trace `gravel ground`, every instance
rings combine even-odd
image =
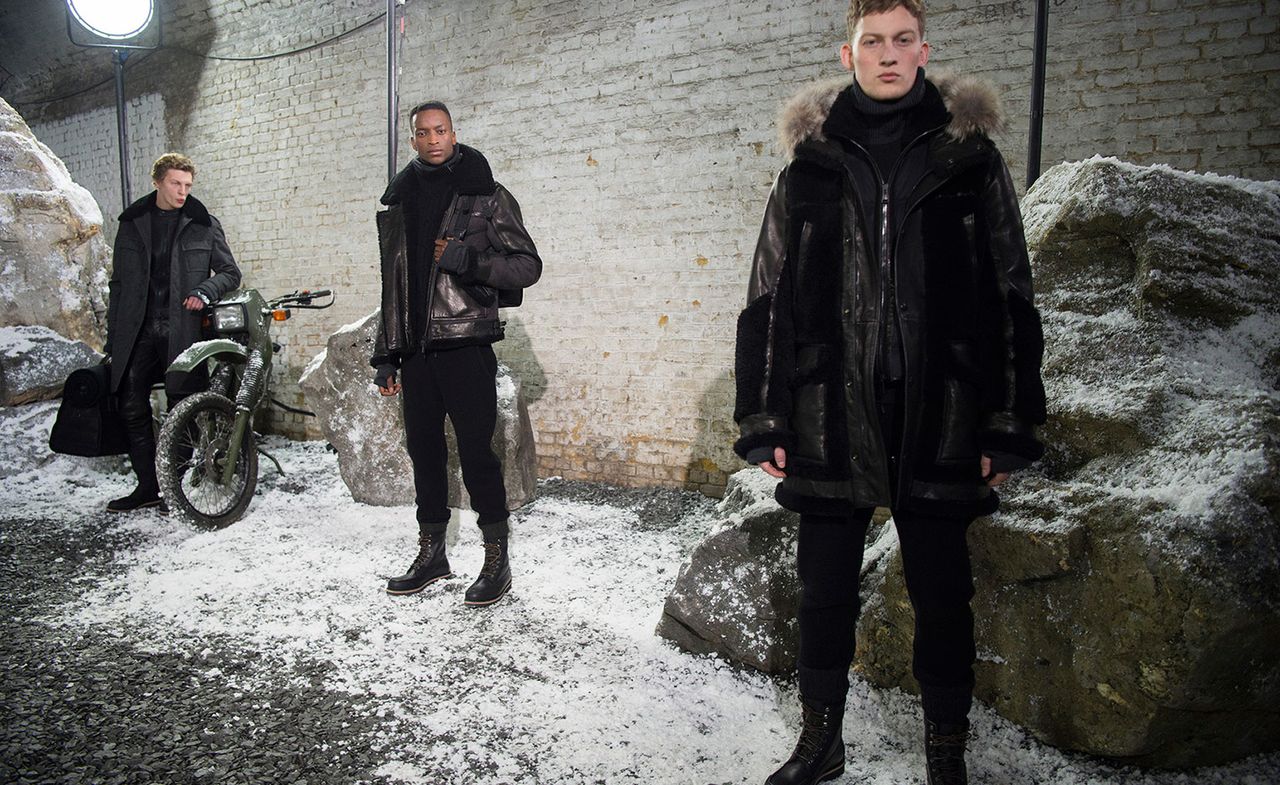
[[[372,772],[387,758],[378,734],[394,723],[342,693],[323,687],[328,665],[321,661],[265,664],[258,653],[247,654],[231,639],[211,639],[181,656],[143,652],[128,642],[139,634],[68,634],[39,620],[63,605],[74,605],[86,591],[117,572],[113,554],[137,544],[140,535],[120,531],[109,512],[85,514],[74,529],[56,521],[0,519],[0,584],[5,587],[6,607],[0,622],[0,667],[5,675],[0,693],[0,783],[345,783],[390,783]],[[553,479],[540,483],[540,497],[632,508],[644,529],[666,529],[713,507],[715,501],[680,491],[634,491]],[[229,688],[241,675],[253,685],[242,690]]]
[[[0,578],[6,590],[6,611],[0,622],[0,668],[5,673],[0,703],[0,782],[11,783],[331,783],[386,782],[368,774],[382,760],[364,740],[380,721],[346,698],[323,689],[324,663],[312,663],[278,673],[278,684],[255,685],[251,693],[227,688],[249,665],[232,640],[210,640],[204,649],[177,656],[140,652],[124,636],[84,635],[72,637],[37,620],[58,604],[73,603],[90,585],[112,573],[112,554],[133,539],[113,532],[107,513],[94,513],[74,532],[41,520],[0,520]]]

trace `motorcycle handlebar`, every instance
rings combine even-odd
[[[277,306],[289,304],[300,308],[321,309],[329,307],[333,304],[334,295],[332,290],[326,289],[312,291],[306,290],[293,292],[270,301],[270,305]],[[331,298],[327,303],[316,305],[311,304],[313,300],[326,297]]]

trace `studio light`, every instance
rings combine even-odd
[[[114,41],[126,41],[139,35],[149,26],[155,14],[155,0],[67,0],[69,10],[76,22],[89,32],[97,36]]]

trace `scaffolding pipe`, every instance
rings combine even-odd
[[[398,112],[397,45],[397,0],[387,0],[386,20],[387,42],[387,77],[388,85],[387,108],[387,180],[391,180],[397,172],[398,146],[398,133],[397,116]]]
[[[128,145],[127,122],[124,85],[124,64],[128,52],[116,48],[113,53],[116,99],[119,153],[120,157],[121,191],[124,209],[132,203],[129,164],[130,159]]]
[[[1040,174],[1047,50],[1047,32],[1049,0],[1038,0],[1036,7],[1033,64],[1033,79],[1032,83],[1026,181],[1026,189],[1030,189]]]

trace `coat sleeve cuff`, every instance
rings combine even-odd
[[[795,436],[789,427],[787,418],[779,415],[755,414],[742,418],[739,422],[741,436],[734,444],[734,451],[745,460],[753,450],[761,448],[771,449],[778,447],[790,451],[795,442]]]
[[[980,448],[984,454],[1000,453],[1024,459],[1028,464],[1037,460],[1043,456],[1046,447],[1036,438],[1034,427],[1011,412],[1001,411],[987,416],[982,425],[979,438]]]

